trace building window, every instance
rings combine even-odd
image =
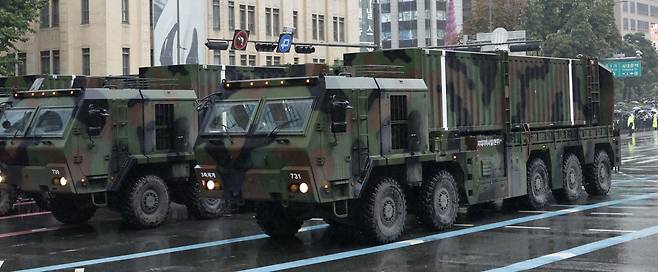
[[[219,50],[213,50],[213,63],[217,65],[220,65],[221,63],[221,51]]]
[[[294,57],[293,62],[293,64],[299,64],[299,59],[300,61],[299,57]]]
[[[52,12],[51,25],[52,27],[56,27],[59,26],[59,0],[52,0]]]
[[[333,16],[333,41],[338,41],[339,37],[338,32],[338,17]]]
[[[254,24],[255,26],[255,6],[248,6],[248,27],[247,29],[251,32],[255,34],[256,30]]]
[[[85,75],[89,75],[91,74],[90,59],[90,49],[88,48],[82,48],[82,74]]]
[[[630,19],[630,29],[631,31],[635,31],[636,29],[636,20],[632,19]]]
[[[317,14],[312,14],[312,34],[313,40],[317,40],[318,38],[317,31],[318,27]]]
[[[123,75],[130,75],[130,49],[128,48],[124,48],[123,47],[122,52]]]
[[[273,31],[274,35],[278,35],[281,30],[280,27],[280,16],[279,9],[272,9],[272,17],[273,23],[272,21],[273,27]]]
[[[346,41],[345,36],[345,18],[341,17],[339,17],[339,24],[340,40],[341,42],[345,42]]]
[[[216,30],[220,30],[220,1],[218,0],[213,0],[213,5],[212,9],[213,13],[213,29]]]
[[[229,50],[229,65],[236,65],[236,56],[235,51],[231,50],[230,52]]]
[[[89,0],[81,0],[81,24],[88,24],[90,23],[89,8]]]
[[[247,55],[240,55],[240,65],[243,66],[247,66]]]
[[[50,15],[49,17],[50,9],[49,2],[47,1],[45,1],[43,6],[40,11],[40,27],[43,28],[48,28],[50,25]]]
[[[298,11],[293,11],[293,26],[297,31],[298,25]]]
[[[326,63],[326,60],[321,58],[314,58],[313,61],[313,63],[318,63],[322,64]]]
[[[17,53],[17,57],[16,72],[17,75],[25,75],[27,74],[26,70],[27,58],[26,53]]]
[[[229,1],[228,4],[228,10],[229,30],[231,31],[235,30],[235,6],[234,1]]]
[[[271,10],[273,9],[269,8],[265,8],[265,22],[266,34],[267,36],[271,36],[272,34],[272,23],[271,19],[272,17]]]
[[[627,18],[623,18],[623,30],[629,30],[629,19]]]
[[[61,70],[60,69],[60,51],[58,50],[53,50],[52,53],[52,73],[55,74],[60,74]]]
[[[623,12],[628,12],[628,6],[629,6],[627,1],[624,1],[622,2]]]
[[[240,28],[241,30],[245,30],[247,26],[246,21],[246,5],[241,5],[239,6],[240,10]]]
[[[41,74],[47,75],[45,74],[50,74],[50,67],[51,63],[50,62],[50,51],[42,51],[40,52],[41,68]]]
[[[639,32],[648,33],[650,28],[650,26],[649,22],[638,20],[637,23],[637,29]]]
[[[277,56],[274,56],[273,59],[273,65],[281,65],[281,57]]]
[[[629,3],[629,9],[630,13],[635,13],[635,2],[631,1],[627,2]]]
[[[272,64],[272,56],[266,56],[266,66],[271,66]]]
[[[649,6],[647,4],[637,3],[637,14],[647,16],[649,15]]]
[[[658,17],[658,7],[654,6],[650,6],[650,16],[654,17]]]
[[[121,0],[122,6],[122,23],[129,23],[129,0]]]
[[[256,55],[250,55],[248,56],[249,60],[249,66],[256,66]]]
[[[174,104],[155,104],[155,120],[156,150],[169,150],[173,148],[174,136]]]
[[[318,39],[322,41],[326,40],[325,39],[325,22],[324,15],[318,15]]]

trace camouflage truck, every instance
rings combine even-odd
[[[354,226],[375,243],[384,243],[398,240],[404,230],[408,210],[413,211],[425,225],[435,230],[449,229],[453,224],[459,207],[518,197],[535,209],[543,208],[553,195],[561,201],[578,200],[583,188],[591,195],[605,195],[611,187],[611,172],[620,165],[619,132],[612,127],[614,87],[612,73],[592,59],[563,59],[509,56],[505,53],[472,53],[441,50],[405,49],[346,54],[344,62],[352,68],[352,76],[335,76],[236,81],[224,82],[222,90],[206,101],[205,112],[195,150],[197,161],[196,175],[206,197],[241,198],[257,202],[256,220],[265,233],[274,237],[287,237],[295,234],[306,218],[321,217],[331,224]]]
[[[108,206],[119,211],[127,224],[134,227],[154,227],[163,223],[169,214],[170,200],[186,205],[191,214],[200,218],[216,217],[223,212],[223,201],[199,197],[200,187],[193,179],[194,156],[192,148],[197,135],[198,117],[196,110],[196,95],[194,90],[132,89],[93,88],[92,85],[115,85],[102,78],[72,77],[76,83],[69,82],[69,88],[45,90],[41,87],[15,92],[7,102],[7,106],[0,116],[0,176],[2,180],[0,187],[17,189],[27,193],[48,192],[51,196],[51,210],[56,219],[64,223],[81,223],[90,219],[98,207]]]

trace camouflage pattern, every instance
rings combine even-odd
[[[195,111],[196,96],[192,90],[152,90],[87,88],[79,89],[28,91],[16,92],[9,102],[11,106],[8,110],[30,109],[30,113],[17,120],[9,120],[8,127],[14,121],[24,122],[24,130],[0,134],[0,159],[5,177],[12,186],[27,192],[46,191],[56,193],[87,194],[118,190],[131,170],[138,168],[157,173],[167,180],[188,179],[193,162],[192,147],[197,134],[197,115]],[[156,109],[156,105],[171,105],[173,122],[164,128],[158,126]],[[160,149],[156,146],[157,138],[156,132],[166,134],[167,149]],[[64,186],[57,184],[56,180],[63,177],[70,181]],[[88,128],[94,126],[99,135],[90,135]],[[102,114],[94,117],[89,113],[94,110],[100,110]]]
[[[589,58],[574,60],[508,56],[504,53],[488,54],[416,49],[402,49],[345,54],[345,62],[355,77],[335,76],[236,81],[227,81],[206,107],[194,153],[200,166],[196,169],[198,181],[205,189],[210,181],[219,185],[203,191],[207,197],[241,198],[254,201],[282,203],[286,209],[298,211],[301,219],[317,216],[337,220],[346,218],[370,181],[383,176],[397,180],[412,192],[430,179],[436,170],[446,170],[455,178],[461,203],[469,205],[528,194],[527,169],[529,160],[540,158],[547,164],[551,190],[563,189],[562,160],[567,154],[576,154],[584,166],[592,165],[598,152],[606,152],[615,168],[620,165],[619,131],[614,131],[609,117],[614,90],[611,84],[612,74]],[[287,124],[292,113],[305,117],[304,127],[295,133],[272,130],[258,131],[259,126],[273,122],[268,119],[276,103],[283,104],[278,124]],[[334,114],[332,101],[347,103],[345,131],[332,132]],[[309,113],[292,105],[299,99],[313,100]],[[305,194],[298,190],[302,183],[308,184],[310,190]],[[204,130],[210,123],[217,127],[214,131]],[[231,131],[238,124],[241,131]]]

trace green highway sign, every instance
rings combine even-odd
[[[642,74],[641,58],[613,58],[611,59],[602,59],[600,62],[613,72],[614,77],[618,78],[633,77],[640,77]]]

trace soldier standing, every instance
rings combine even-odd
[[[653,130],[657,130],[658,128],[658,113],[654,113],[653,115],[652,126]]]
[[[631,113],[628,118],[627,123],[627,125],[629,129],[629,136],[632,136],[633,132],[634,134],[635,126],[635,117],[633,113]]]

